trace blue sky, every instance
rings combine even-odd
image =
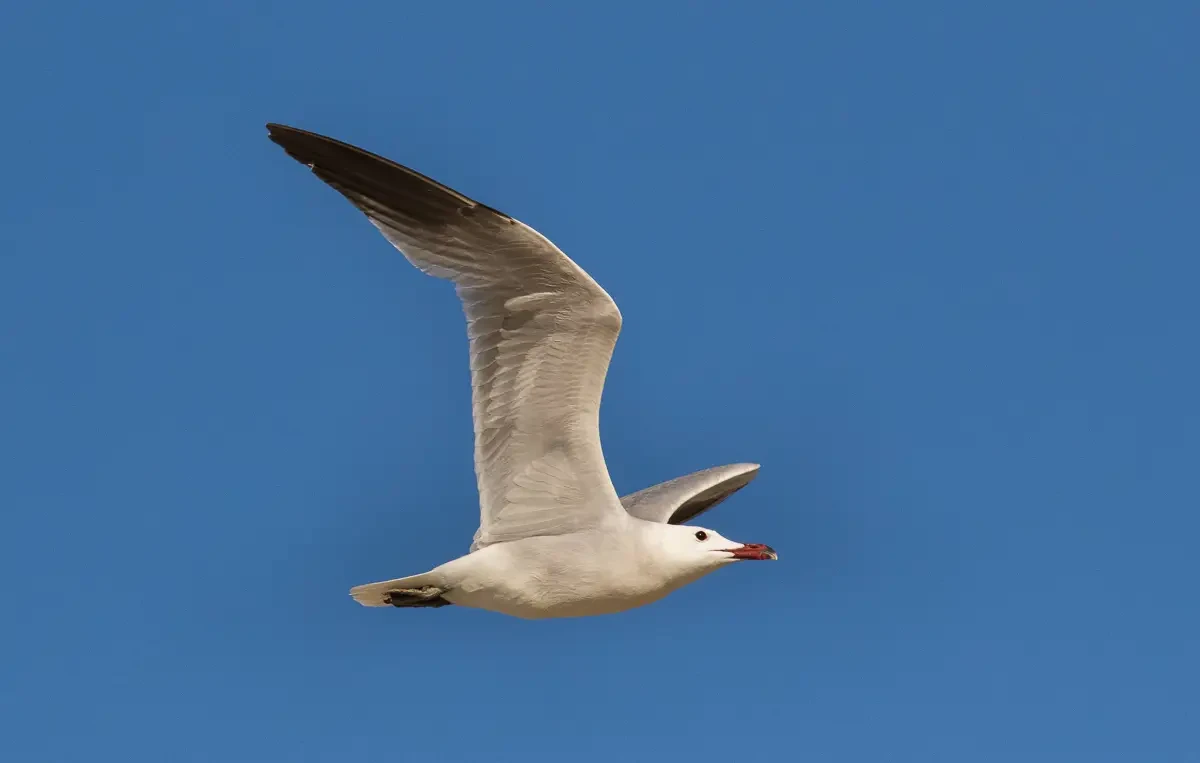
[[[9,761],[786,760],[827,761],[1196,761],[1197,757],[1200,406],[1197,198],[1197,6],[1183,3],[852,4],[452,4],[270,2],[9,4],[0,14],[4,179],[0,186],[0,561],[0,756]],[[653,606],[615,617],[533,623],[457,608],[420,611],[362,610],[345,595],[350,585],[424,570],[465,551],[477,521],[464,326],[451,288],[417,273],[351,207],[266,140],[267,120],[327,133],[402,161],[543,231],[610,291],[625,315],[601,414],[607,461],[622,493],[714,463],[760,461],[761,478],[704,519],[729,537],[776,546],[782,561],[723,570]]]

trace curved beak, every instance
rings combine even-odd
[[[736,560],[777,560],[778,556],[774,549],[764,544],[745,544],[739,547],[727,550]]]

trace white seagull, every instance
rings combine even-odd
[[[434,607],[456,604],[530,619],[615,613],[648,604],[726,564],[742,560],[775,560],[777,555],[768,545],[735,543],[708,529],[682,525],[751,482],[760,466],[750,463],[713,467],[618,498],[602,456],[598,417],[603,384],[623,318],[612,298],[582,269],[534,229],[399,164],[328,137],[277,124],[267,124],[270,139],[349,200],[422,272],[454,283],[466,314],[470,347],[476,470],[481,516],[469,553],[424,573],[355,587],[350,595],[365,606]]]

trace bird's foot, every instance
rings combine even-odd
[[[443,589],[431,586],[427,586],[416,589],[397,589],[384,593],[385,602],[395,607],[440,607],[449,605],[452,603],[442,598]]]

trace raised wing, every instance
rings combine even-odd
[[[333,139],[281,125],[268,124],[270,138],[354,204],[412,264],[428,274],[454,282],[466,315],[470,345],[476,470],[482,517],[472,548],[523,537],[573,532],[620,517],[620,505],[605,466],[599,438],[598,415],[603,384],[622,320],[613,299],[587,274],[542,235],[520,222],[394,162]]]
[[[752,463],[742,463],[709,468],[662,483],[622,497],[620,502],[632,516],[649,521],[671,524],[683,524],[711,508],[742,488],[756,477],[760,466]]]

